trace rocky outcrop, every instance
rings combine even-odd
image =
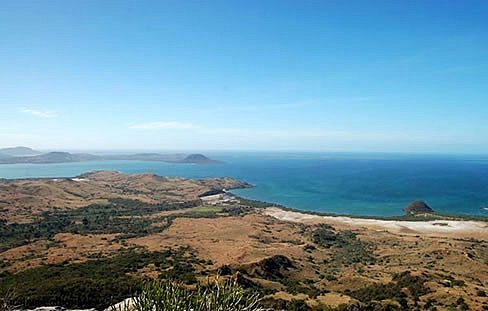
[[[435,211],[424,202],[425,201],[416,200],[409,204],[404,210],[407,215],[415,215],[430,214],[434,212]]]

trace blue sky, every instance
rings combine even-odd
[[[410,152],[488,152],[488,1],[104,1],[2,1],[0,5],[0,146],[25,145],[43,149],[254,150],[379,151]]]

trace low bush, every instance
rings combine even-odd
[[[372,301],[395,300],[401,305],[405,305],[407,295],[403,289],[407,289],[409,294],[411,295],[414,301],[418,301],[420,296],[427,294],[429,291],[424,284],[427,280],[427,278],[423,276],[413,276],[407,271],[394,275],[393,282],[385,284],[375,284],[350,292],[349,295],[363,302],[368,303]]]
[[[347,265],[357,263],[371,264],[375,262],[375,257],[373,253],[371,245],[358,239],[355,233],[348,231],[343,231],[335,232],[331,225],[324,224],[320,224],[312,231],[312,241],[321,247],[328,248],[333,248],[335,252],[333,257],[333,261],[338,264],[342,264]]]
[[[145,282],[138,294],[133,299],[134,304],[133,308],[126,304],[122,304],[113,311],[178,311],[182,310],[205,311],[253,311],[264,310],[260,307],[258,295],[250,294],[245,291],[233,280],[228,280],[220,283],[218,279],[207,286],[198,285],[194,290],[189,289],[181,284],[170,280],[156,281],[149,281]]]
[[[130,275],[151,264],[161,271],[161,277],[168,277],[186,283],[196,283],[192,262],[196,264],[196,259],[189,254],[188,248],[182,248],[160,252],[148,252],[135,249],[123,251],[114,257],[95,260],[91,259],[83,263],[64,265],[47,265],[34,268],[14,274],[6,274],[0,278],[0,298],[11,289],[15,289],[17,295],[13,302],[18,305],[28,308],[43,306],[62,306],[68,308],[93,308],[102,309],[129,296],[135,292],[140,285],[140,280]]]

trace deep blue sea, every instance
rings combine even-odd
[[[229,176],[254,184],[255,188],[232,191],[243,197],[282,204],[288,207],[309,211],[370,216],[390,216],[403,214],[402,210],[411,200],[420,199],[426,201],[434,210],[445,213],[480,215],[488,215],[488,156],[453,156],[429,155],[338,153],[257,153],[205,153],[211,157],[225,161],[225,164],[196,165],[192,164],[172,164],[156,162],[122,161],[109,161],[40,165],[25,164],[7,165],[0,165],[0,178],[55,177],[69,177],[93,170],[116,170],[126,173],[150,172],[166,176],[178,176],[196,178]]]

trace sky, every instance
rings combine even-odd
[[[333,151],[488,153],[488,1],[413,1],[288,1],[284,0],[208,1],[113,1],[85,0],[15,1],[0,0],[0,147],[23,145],[47,150],[221,150]]]

